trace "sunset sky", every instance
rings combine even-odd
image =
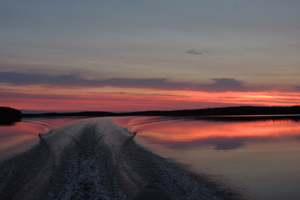
[[[0,6],[0,106],[8,106],[23,110],[64,111],[96,110],[111,111],[158,110],[184,109],[244,105],[295,105],[300,103],[300,1],[294,0],[157,0],[146,1],[130,0],[125,1],[117,0],[90,1],[74,0],[57,1],[25,0],[15,0],[13,1],[1,1]]]

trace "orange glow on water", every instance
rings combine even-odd
[[[48,132],[49,130],[65,124],[77,121],[82,118],[74,118],[71,117],[67,118],[44,118],[24,119],[20,122],[16,122],[13,126],[0,126],[0,160],[6,157],[23,151],[27,149],[36,144],[39,140],[38,134]]]
[[[237,122],[195,121],[188,121],[188,119],[174,120],[165,118],[145,117],[127,117],[115,119],[115,122],[132,130],[137,132],[134,140],[140,145],[161,156],[175,161],[187,165],[189,169],[200,173],[207,172],[210,174],[221,174],[219,175],[229,177],[236,183],[240,183],[241,186],[245,185],[252,190],[257,190],[264,195],[267,187],[271,193],[274,191],[284,191],[278,200],[286,196],[288,190],[295,185],[291,192],[298,195],[297,184],[289,184],[299,182],[299,178],[300,126],[300,122],[290,120]]]
[[[212,138],[228,138],[226,139],[235,138],[275,138],[300,136],[300,123],[293,122],[284,120],[280,121],[265,121],[243,122],[234,122],[226,123],[218,122],[196,121],[175,120],[161,121],[155,121],[151,123],[144,123],[148,120],[151,122],[154,118],[129,117],[127,118],[120,118],[114,121],[124,126],[131,127],[131,131],[137,132],[139,136],[145,137],[152,140],[162,142],[190,142],[198,140],[206,140]]]
[[[37,134],[41,132],[42,132],[42,126],[36,124],[32,124],[28,123],[19,122],[12,126],[1,126],[0,129],[0,159],[8,154],[12,151],[13,152],[18,152],[19,148],[21,150],[24,143],[28,143],[28,142],[33,145],[34,141],[38,141],[38,137]]]

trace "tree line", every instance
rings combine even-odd
[[[22,119],[22,115],[21,111],[17,110],[13,108],[7,107],[0,107],[0,125],[9,125],[13,124],[13,123],[21,120]]]

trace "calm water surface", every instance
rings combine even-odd
[[[296,200],[300,200],[300,123],[292,120],[273,120],[259,121],[237,122],[223,122],[196,120],[180,119],[172,119],[149,117],[127,117],[114,120],[124,126],[137,133],[135,140],[143,146],[145,146],[155,153],[167,158],[172,158],[182,163],[188,164],[193,171],[213,174],[228,178],[236,185],[247,189],[253,197],[263,200],[277,200],[281,199]]]
[[[17,122],[11,126],[0,126],[0,162],[26,150],[30,148],[38,142],[39,140],[38,134],[47,132],[51,129],[70,123],[71,123],[79,120],[83,118],[67,117],[69,118],[24,118],[21,122]]]

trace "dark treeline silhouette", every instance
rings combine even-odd
[[[196,121],[201,120],[215,122],[242,122],[261,121],[278,121],[287,120],[292,121],[298,123],[300,122],[300,114],[298,115],[230,115],[222,116],[218,115],[212,116],[214,115],[208,116],[169,116],[161,117],[163,118],[158,121],[167,120],[175,120],[179,119],[181,120]]]
[[[279,106],[268,107],[264,106],[240,106],[238,107],[228,107],[212,108],[198,109],[182,110],[162,111],[158,110],[154,111],[127,112],[119,113],[110,112],[90,111],[83,112],[63,113],[53,113],[31,114],[23,114],[23,117],[44,117],[63,116],[61,117],[68,116],[96,117],[111,116],[166,116],[170,117],[191,116],[218,116],[247,115],[251,116],[256,115],[287,115],[300,114],[300,106],[291,106],[287,107]]]
[[[163,116],[166,118],[161,120],[172,119],[199,120],[211,121],[230,122],[236,122],[259,121],[265,121],[270,120],[274,121],[281,120],[290,120],[296,122],[300,122],[300,106],[291,106],[287,107],[277,106],[268,107],[264,106],[247,106],[231,107],[211,108],[201,109],[185,110],[163,111],[149,111],[133,113],[129,113],[132,115],[143,116],[143,115],[150,116]]]
[[[12,125],[16,122],[20,121],[22,118],[22,113],[18,110],[8,107],[0,107],[0,125]]]
[[[117,113],[112,112],[94,111],[75,112],[59,113],[54,112],[50,113],[32,114],[23,114],[18,110],[12,108],[6,107],[0,107],[0,125],[12,125],[16,122],[21,120],[23,116],[28,118],[33,117],[96,117],[119,116],[160,116],[172,118],[182,118],[180,117],[188,118],[191,120],[198,120],[221,121],[242,121],[273,120],[282,120],[287,119],[292,120],[298,122],[300,121],[300,106],[298,105],[296,106],[274,106],[270,107],[266,106],[250,106],[228,107],[211,108],[199,109],[181,110],[163,111],[159,110],[153,111],[127,112]]]
[[[237,107],[227,107],[213,108],[197,109],[185,110],[163,111],[154,111],[134,112],[128,113],[126,114],[135,115],[158,116],[210,116],[231,115],[285,115],[300,114],[300,106],[288,106],[290,107],[276,106],[271,107],[263,106],[241,106]]]

